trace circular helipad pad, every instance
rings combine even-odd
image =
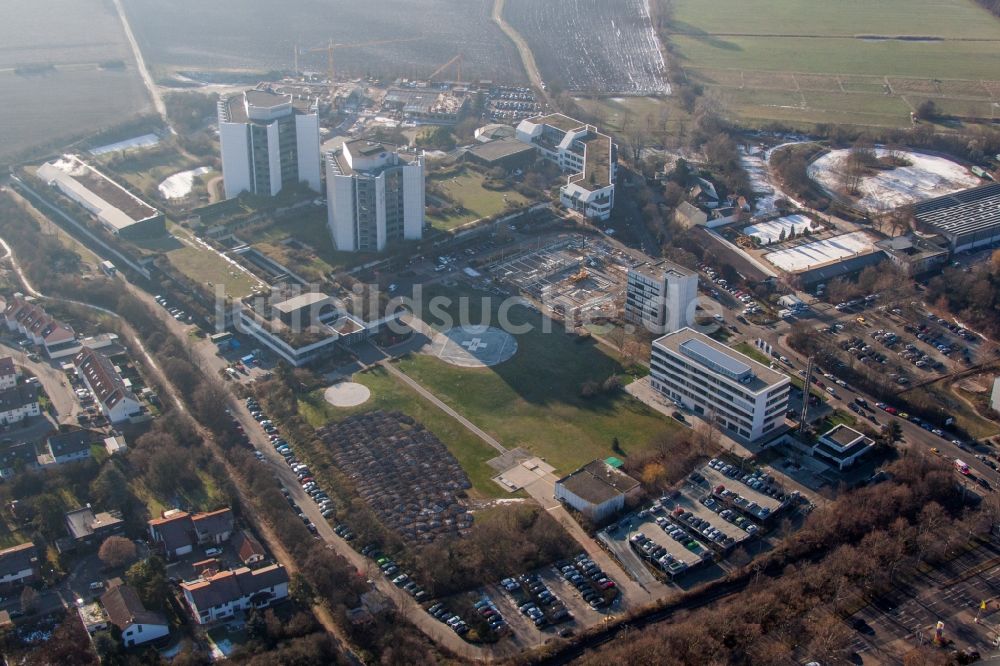
[[[496,365],[510,359],[517,352],[517,341],[512,335],[500,329],[487,326],[471,326],[467,327],[456,327],[435,336],[431,352],[450,364],[462,367],[486,367]]]
[[[370,389],[362,384],[351,382],[341,382],[327,388],[324,392],[324,397],[327,402],[336,407],[351,407],[363,404],[370,398],[371,394]]]

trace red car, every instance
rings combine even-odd
[[[887,413],[895,415],[897,412],[896,408],[890,406],[885,408],[885,410]]]

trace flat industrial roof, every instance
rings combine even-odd
[[[595,460],[556,482],[561,485],[579,497],[594,505],[600,505],[620,495],[627,493],[639,485],[638,481],[601,460]]]
[[[758,393],[784,382],[791,382],[786,374],[776,371],[733,349],[720,343],[705,335],[686,327],[656,339],[653,344],[693,361],[712,374],[724,374],[704,361],[713,362],[724,368],[738,371],[745,367],[752,372],[756,379],[746,384],[734,379],[751,392]],[[695,351],[696,354],[685,353],[684,348]],[[696,358],[699,352],[703,358]]]
[[[493,161],[520,154],[527,153],[533,153],[535,149],[532,145],[520,141],[514,138],[503,138],[479,144],[468,149],[468,152],[486,161]]]
[[[831,441],[842,447],[847,447],[853,444],[860,439],[864,439],[865,435],[843,424],[839,424],[821,436]]]
[[[1000,227],[1000,183],[989,184],[927,200],[915,205],[915,217],[921,222],[931,226],[938,231],[952,235],[963,235],[993,228]]]

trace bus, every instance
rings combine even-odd
[[[955,459],[954,464],[956,469],[962,474],[966,476],[970,474],[970,470],[968,464],[963,461],[959,459]]]

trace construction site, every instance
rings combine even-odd
[[[518,253],[492,262],[486,268],[495,281],[526,297],[543,304],[554,313],[577,324],[584,320],[616,316],[624,296],[629,268],[636,263],[625,253],[602,241],[581,235],[572,235],[532,249],[525,249]]]

